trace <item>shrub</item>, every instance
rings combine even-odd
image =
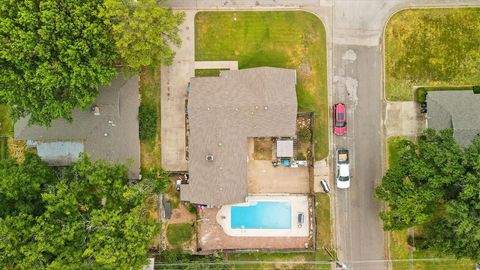
[[[473,89],[474,94],[480,94],[480,86],[478,85],[472,87]]]
[[[149,189],[150,189],[156,194],[165,192],[168,188],[170,183],[170,176],[168,172],[163,170],[164,169],[153,167],[155,168],[142,168],[141,171],[142,176],[142,180],[140,183],[147,185]]]
[[[139,136],[141,140],[149,140],[155,138],[157,130],[157,109],[151,104],[140,103],[139,111],[138,115],[139,125]]]
[[[309,128],[307,127],[299,130],[298,135],[300,142],[306,143],[310,142],[311,138],[311,133]]]
[[[186,207],[189,212],[197,217],[198,217],[198,212],[197,208],[194,204],[188,203],[187,202]]]
[[[423,87],[418,87],[420,88],[417,88],[416,92],[417,100],[418,102],[422,103],[426,101],[427,90]]]

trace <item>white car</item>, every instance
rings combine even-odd
[[[336,179],[337,187],[340,189],[346,189],[350,187],[350,172],[349,165],[348,150],[346,149],[337,149],[336,162]]]
[[[340,164],[338,165],[337,166],[337,187],[341,189],[346,189],[350,187],[350,183],[349,166],[348,164]]]

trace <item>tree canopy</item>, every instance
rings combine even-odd
[[[184,17],[184,13],[174,13],[169,9],[159,6],[161,1],[153,0],[105,0],[105,8],[103,12],[106,24],[111,26],[116,47],[124,65],[129,69],[137,71],[142,67],[159,68],[161,64],[169,64],[173,59],[174,53],[170,45],[180,46],[180,39],[178,35],[178,27],[183,21]]]
[[[0,240],[0,268],[41,269],[49,268],[58,269],[69,269],[73,265],[79,269],[138,269],[146,264],[149,246],[160,227],[149,210],[149,202],[152,195],[165,189],[168,179],[163,172],[154,170],[147,172],[143,180],[135,184],[129,183],[127,179],[127,168],[122,165],[112,165],[102,161],[93,162],[85,155],[73,166],[60,170],[55,170],[49,167],[34,154],[27,153],[24,163],[19,163],[13,160],[0,160]]]
[[[386,230],[400,230],[414,226],[421,225],[425,233],[426,240],[425,246],[446,254],[452,254],[458,257],[466,257],[476,261],[480,261],[480,138],[475,139],[471,145],[464,148],[455,143],[452,130],[445,130],[438,132],[428,129],[420,137],[417,143],[406,140],[401,141],[398,146],[399,157],[394,164],[390,165],[381,185],[376,188],[376,196],[388,203],[388,209],[380,214]]]
[[[117,72],[113,66],[117,58],[114,42],[110,34],[110,30],[99,14],[99,9],[103,4],[104,0],[67,0],[63,1],[49,0],[40,1],[36,0],[0,0],[0,102],[11,105],[12,114],[15,119],[21,117],[30,116],[30,123],[35,123],[47,125],[54,119],[59,118],[71,119],[71,112],[76,107],[86,108],[95,101],[100,86],[108,84]]]

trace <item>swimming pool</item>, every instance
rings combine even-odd
[[[270,201],[253,201],[248,205],[241,206],[239,205],[231,207],[231,229],[291,229],[291,206],[290,202]]]

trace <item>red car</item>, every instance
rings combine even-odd
[[[345,134],[347,130],[346,123],[346,109],[345,104],[341,103],[339,103],[334,105],[334,134],[340,136],[344,135]]]

